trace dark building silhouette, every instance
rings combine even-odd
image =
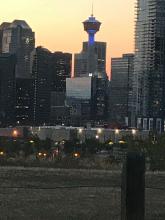
[[[122,57],[114,58],[111,59],[111,72],[110,93],[109,108],[110,110],[110,121],[111,123],[130,126],[131,115],[132,103],[132,82],[134,66],[134,54],[123,54],[123,56]]]
[[[16,62],[16,58],[14,55],[6,54],[0,54],[0,126],[7,126],[15,124],[15,102],[16,98],[15,83],[15,72]]]
[[[83,45],[82,52],[78,54],[75,54],[74,61],[74,77],[81,77],[83,80],[83,77],[92,77],[92,88],[95,88],[91,98],[91,106],[90,111],[92,110],[92,114],[90,113],[90,120],[101,124],[105,122],[108,118],[108,96],[107,92],[108,80],[106,72],[106,43],[104,42],[99,42],[94,39],[96,33],[99,31],[101,23],[99,21],[98,22],[92,14],[87,21],[83,22],[84,26],[84,30],[88,33],[88,42],[83,42]]]
[[[3,32],[5,28],[10,27],[8,26],[12,23],[7,22],[3,22],[0,26],[0,53],[2,53],[2,42],[3,36]]]
[[[65,105],[66,101],[66,92],[58,92],[55,91],[51,92],[51,109],[50,124],[54,125],[56,124],[58,124],[63,125],[61,124],[69,125],[70,121],[70,108]]]
[[[2,41],[2,53],[8,53],[15,54],[17,59],[16,70],[16,78],[24,78],[26,79],[31,77],[30,72],[30,57],[31,53],[34,49],[35,45],[35,40],[34,33],[28,24],[23,20],[15,20],[11,23],[4,23],[0,26],[4,27],[2,28],[3,32]]]
[[[104,73],[106,73],[106,42],[103,42],[95,41],[93,45],[94,49],[94,54],[95,54],[97,58],[96,61],[96,69],[97,67],[96,71]],[[89,43],[87,42],[83,42],[83,52],[87,52],[89,47]]]
[[[51,56],[51,107],[50,120],[50,124],[54,125],[57,124],[68,124],[69,113],[69,109],[66,105],[65,107],[66,93],[66,78],[70,78],[71,77],[72,59],[72,54],[68,53],[58,52],[54,52]]]
[[[66,78],[70,78],[71,76],[72,58],[72,54],[68,53],[56,52],[52,54],[51,59],[51,69],[52,73],[51,74],[51,91],[61,92],[65,92],[66,90]]]
[[[51,101],[50,103],[51,95],[51,71],[50,67],[51,61],[51,56],[52,56],[51,52],[46,49],[41,47],[37,47],[34,51],[32,55],[32,68],[33,88],[34,96],[33,103],[33,121],[35,125],[39,125],[48,124],[50,119],[50,111]]]
[[[104,42],[100,42],[96,41],[91,45],[87,42],[83,42],[83,48],[81,53],[75,54],[74,61],[74,76],[77,77],[85,77],[90,75],[88,74],[92,74],[97,76],[98,73],[102,73],[102,77],[106,77],[106,43]]]
[[[16,102],[15,109],[16,121],[17,125],[32,125],[33,123],[32,117],[33,115],[33,83],[32,79],[28,79],[18,78],[16,80]]]
[[[37,47],[32,54],[32,73],[34,92],[34,97],[33,104],[34,102],[33,115],[33,120],[36,125],[50,124],[52,125],[62,123],[65,121],[65,115],[68,116],[68,112],[66,113],[65,101],[66,81],[66,77],[70,77],[71,73],[71,63],[72,55],[68,53],[56,52],[52,53],[46,49],[41,47]]]
[[[108,117],[108,86],[109,82],[107,78],[102,77],[102,73],[101,76],[95,77],[95,81],[94,79],[95,85],[95,91],[93,99],[93,104],[92,117],[94,121],[97,121],[102,124],[103,123],[107,121]]]
[[[95,92],[95,85],[96,85],[94,77],[75,77],[73,78],[67,78],[66,89],[66,103],[69,108],[70,106],[70,113],[71,119],[70,121],[72,125],[76,126],[80,126],[84,125],[88,122],[92,121],[93,116],[94,112],[91,110],[95,109],[93,107],[93,99]]]
[[[31,124],[32,120],[32,111],[31,113],[32,108],[31,103],[32,105],[32,100],[30,100],[32,97],[32,84],[30,68],[30,59],[31,53],[34,49],[35,45],[35,40],[34,33],[28,24],[23,20],[15,20],[11,23],[2,23],[0,27],[0,38],[1,42],[0,45],[0,49],[2,53],[6,53],[15,54],[17,62],[16,65],[15,78],[16,76],[16,104],[15,108],[17,124],[23,125],[26,124]]]

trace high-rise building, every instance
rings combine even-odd
[[[54,52],[51,56],[51,107],[50,118],[50,122],[52,125],[57,124],[68,124],[69,112],[69,108],[65,106],[66,92],[66,78],[70,78],[71,76],[72,62],[72,54],[68,53],[58,52]]]
[[[10,25],[6,25],[3,29],[2,46],[2,53],[7,53],[16,54],[17,61],[16,70],[16,78],[30,78],[30,57],[31,53],[34,49],[35,45],[35,42],[34,33],[30,27],[25,21],[21,20],[14,20]]]
[[[97,68],[97,57],[98,56],[94,55],[93,60],[93,68],[92,72],[89,72],[92,70],[88,70],[88,65],[89,61],[88,57],[89,57],[87,52],[83,52],[83,51],[80,53],[78,53],[74,55],[74,77],[86,77],[93,74],[91,73],[93,72],[95,72]]]
[[[51,94],[51,106],[50,123],[52,125],[57,125],[55,124],[66,125],[70,125],[70,109],[66,104],[66,92],[60,92],[52,91]]]
[[[133,102],[134,108],[132,114],[134,118],[133,123],[140,128],[153,130],[154,128],[159,131],[163,128],[163,123],[165,115],[165,50],[165,0],[137,0],[137,16],[135,32],[135,63],[134,67],[133,98]]]
[[[16,78],[16,100],[15,109],[16,121],[17,125],[32,125],[33,123],[33,80],[29,78],[28,79],[22,78]]]
[[[2,44],[3,34],[3,30],[8,27],[9,27],[11,23],[7,22],[3,22],[0,26],[0,53],[2,53]]]
[[[95,41],[93,45],[94,49],[94,53],[96,57],[96,63],[97,69],[95,69],[99,72],[106,73],[106,42],[103,42]],[[88,51],[88,47],[89,43],[87,42],[83,42],[83,52],[87,52]]]
[[[123,125],[128,125],[130,126],[132,102],[132,81],[134,66],[134,54],[123,54],[123,56],[122,57],[114,58],[111,59],[111,72],[110,93],[110,98],[109,102],[110,118],[111,123]]]
[[[35,40],[34,33],[30,27],[26,22],[27,21],[19,20],[15,20],[11,23],[3,23],[1,26],[1,34],[2,42],[1,49],[2,53],[6,53],[15,54],[17,62],[16,65],[16,70],[15,74],[16,80],[16,113],[17,123],[20,124],[31,124],[32,118],[32,105],[31,107],[32,102],[31,97],[32,99],[32,82],[30,68],[30,61],[31,53],[34,49],[35,45]]]
[[[67,78],[66,85],[66,105],[71,108],[70,109],[71,123],[72,124],[76,126],[84,125],[87,122],[91,121],[93,113],[93,98],[95,93],[94,88],[94,78],[92,77],[76,77],[74,78]]]
[[[50,108],[51,102],[50,104],[51,94],[51,68],[50,70],[51,59],[52,53],[46,49],[41,47],[37,47],[32,54],[32,68],[33,88],[33,121],[35,125],[39,125],[48,124],[50,119]]]
[[[100,122],[101,123],[107,119],[107,89],[108,79],[106,73],[106,44],[105,42],[101,42],[95,41],[95,34],[99,31],[101,23],[98,21],[91,15],[88,20],[87,20],[83,22],[84,28],[84,29],[88,34],[88,42],[83,42],[83,45],[82,52],[78,54],[75,54],[74,61],[74,77],[91,77],[95,78],[95,87],[96,85],[95,92],[92,97],[93,105],[91,106],[95,106],[92,109],[91,119],[94,121]]]
[[[16,62],[16,58],[14,55],[8,54],[0,54],[0,126],[7,126],[15,124],[15,102],[16,96],[15,98],[16,93],[15,88],[15,72]]]
[[[67,78],[71,77],[72,59],[72,54],[68,53],[58,52],[54,52],[51,57],[51,72],[52,70],[51,79],[51,89],[52,91],[61,92],[65,92],[66,90],[66,78]]]
[[[33,112],[33,119],[34,123],[38,125],[49,124],[63,123],[65,120],[65,116],[68,116],[68,113],[64,113],[69,109],[65,107],[66,89],[66,77],[70,77],[71,73],[71,63],[72,55],[68,53],[57,52],[53,53],[42,47],[37,47],[32,54],[32,74],[34,89],[34,98],[33,102],[34,107]]]

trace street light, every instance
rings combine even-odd
[[[98,134],[101,134],[102,133],[102,129],[100,127],[97,131]]]
[[[79,128],[78,131],[79,134],[81,134],[83,130],[82,128]]]
[[[34,141],[32,140],[28,141],[31,143],[34,143]]]
[[[81,128],[78,129],[78,135],[79,133],[78,137],[80,141],[81,144],[82,142],[82,137],[83,129]]]
[[[119,129],[115,129],[115,134],[119,134]]]
[[[95,139],[99,139],[99,135],[94,136],[97,138]]]
[[[15,128],[12,133],[13,137],[17,137],[18,136],[18,132]]]
[[[134,139],[137,132],[136,129],[132,129],[132,131],[133,139]]]
[[[119,129],[115,129],[115,144],[117,141],[117,136],[119,133],[120,132]]]
[[[135,135],[136,133],[136,129],[132,129],[132,134]]]

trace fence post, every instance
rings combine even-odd
[[[139,153],[132,152],[127,154],[126,160],[124,164],[122,173],[121,198],[121,220],[144,220],[145,216],[145,158],[143,154]]]

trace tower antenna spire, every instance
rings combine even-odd
[[[93,17],[93,7],[94,9],[93,0],[92,3],[92,12],[91,16]]]

